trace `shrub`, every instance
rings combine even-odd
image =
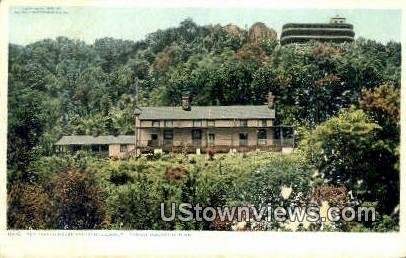
[[[397,156],[385,142],[378,137],[381,127],[372,121],[372,120],[364,111],[352,108],[346,109],[342,109],[337,116],[332,117],[319,125],[313,130],[306,135],[301,143],[301,147],[305,150],[309,159],[319,170],[322,177],[330,184],[338,186],[345,185],[347,189],[352,190],[356,198],[361,201],[379,201],[378,206],[379,211],[389,213],[399,202],[399,173],[394,166],[398,160]]]
[[[326,201],[332,206],[343,207],[347,202],[347,191],[345,187],[344,186],[338,187],[328,185],[325,185],[314,188],[312,194],[312,200],[316,202],[317,204],[321,205],[322,201]]]
[[[164,229],[165,225],[159,224],[162,223],[160,216],[160,202],[163,202],[162,196],[155,183],[147,179],[146,175],[142,175],[136,182],[120,186],[114,188],[107,200],[110,208],[110,212],[112,216],[112,227],[122,229]]]
[[[208,157],[209,155],[209,160],[214,160],[214,156],[216,152],[215,149],[211,148],[208,148],[207,151]]]
[[[160,160],[163,155],[164,154],[157,152],[159,153],[147,153],[146,156],[147,160],[154,161]]]
[[[51,217],[51,202],[49,196],[39,184],[26,184],[18,183],[13,185],[12,185],[7,196],[8,211],[7,214],[7,223],[9,228],[16,229],[46,229],[50,223]]]
[[[169,181],[174,181],[179,180],[186,176],[187,174],[187,170],[183,167],[167,167],[165,173],[165,178]]]
[[[116,185],[122,185],[126,184],[130,182],[133,182],[134,180],[131,176],[127,171],[121,171],[113,170],[111,173],[109,181]]]
[[[56,179],[54,192],[56,204],[56,227],[62,229],[98,229],[106,227],[109,222],[103,191],[96,183],[94,179],[88,173],[76,171],[72,169],[64,173],[60,173]]]
[[[291,202],[299,201],[299,196],[304,196],[304,193],[308,192],[310,184],[310,167],[302,157],[296,155],[286,156],[279,155],[272,158],[269,163],[258,168],[252,171],[250,175],[242,185],[242,189],[239,190],[241,201],[252,204],[256,206],[265,205],[270,203],[274,205],[286,205]],[[293,190],[288,200],[284,200],[281,195],[281,190],[283,186],[290,186]]]

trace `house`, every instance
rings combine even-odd
[[[123,158],[133,151],[135,146],[135,136],[133,135],[104,136],[73,135],[71,136],[64,136],[55,144],[57,147],[59,152],[75,152],[79,150],[83,150],[91,152],[95,154],[112,157]]]
[[[274,96],[270,92],[267,97],[267,105],[206,106],[192,106],[189,96],[182,96],[182,106],[172,107],[140,107],[135,113],[135,132],[136,144],[135,149],[137,154],[154,151],[172,152],[205,153],[209,148],[219,152],[242,152],[259,150],[270,151],[292,151],[294,142],[294,135],[292,126],[274,126],[275,117],[274,102]]]
[[[191,106],[190,97],[186,95],[182,97],[182,106],[172,107],[168,106],[158,107],[139,107],[135,111],[134,135],[107,136],[99,136],[95,137],[82,135],[76,136],[64,136],[55,144],[63,151],[74,151],[82,149],[108,156],[122,158],[131,155],[139,155],[143,153],[164,152],[205,153],[211,149],[216,152],[245,152],[258,150],[292,152],[294,144],[294,131],[292,126],[275,126],[274,96],[270,92],[267,97],[267,105],[204,106]]]

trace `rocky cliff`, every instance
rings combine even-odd
[[[258,42],[263,39],[267,38],[268,39],[275,40],[277,39],[277,35],[276,31],[271,28],[268,28],[265,24],[261,22],[256,22],[258,23],[253,24],[249,30],[248,33],[248,38],[250,42]]]

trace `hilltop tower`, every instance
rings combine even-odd
[[[326,41],[339,43],[346,42],[353,42],[355,34],[353,30],[353,24],[346,23],[346,19],[344,17],[336,16],[331,18],[329,23],[288,23],[282,26],[282,31],[280,41],[282,45],[293,43],[303,43],[307,42],[311,40],[315,40],[324,42]]]

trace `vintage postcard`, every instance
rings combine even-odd
[[[398,257],[406,255],[404,227],[404,186],[403,145],[401,141],[402,101],[404,77],[403,49],[404,37],[404,9],[400,2],[369,1],[328,3],[288,1],[284,3],[268,2],[229,1],[221,4],[213,1],[156,1],[74,1],[8,1],[0,3],[2,24],[1,58],[1,205],[2,231],[0,245],[0,257],[19,257],[174,256],[269,256]]]

